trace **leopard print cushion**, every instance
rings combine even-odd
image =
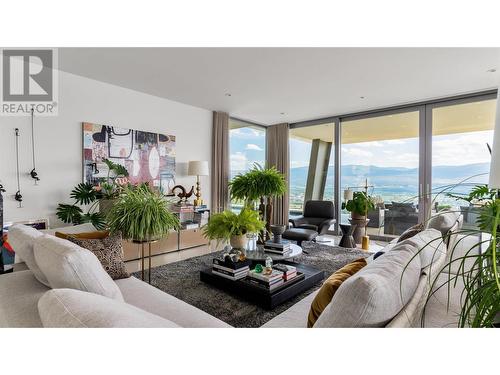
[[[421,223],[413,226],[404,231],[400,236],[397,242],[398,243],[399,243],[407,239],[412,237],[421,232],[424,230],[424,225],[425,224]]]
[[[87,239],[77,238],[73,236],[68,236],[68,240],[94,253],[102,265],[105,270],[113,280],[119,279],[128,278],[129,276],[124,263],[124,258],[122,244],[122,237],[120,233],[114,234],[102,239]]]

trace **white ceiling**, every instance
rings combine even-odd
[[[59,53],[59,69],[68,72],[206,109],[226,111],[232,116],[266,125],[282,122],[294,122],[459,94],[495,88],[500,84],[500,48],[60,48]],[[495,73],[486,72],[491,68],[498,69]]]

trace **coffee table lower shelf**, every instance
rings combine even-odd
[[[279,263],[291,265],[296,267],[298,272],[303,273],[305,277],[301,280],[295,282],[283,288],[270,292],[262,288],[240,280],[236,281],[230,280],[212,273],[212,269],[208,268],[200,271],[200,280],[247,300],[266,309],[272,309],[281,304],[293,298],[299,294],[313,287],[313,286],[324,279],[324,272],[315,268],[301,264],[287,261],[283,261]]]

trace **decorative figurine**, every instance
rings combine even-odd
[[[257,264],[255,267],[255,269],[254,269],[256,273],[262,273],[263,271],[263,266],[261,264]]]
[[[265,260],[265,267],[264,274],[268,275],[272,273],[273,260],[272,259],[270,256],[267,256]]]

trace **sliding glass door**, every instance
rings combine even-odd
[[[492,144],[496,105],[496,99],[487,97],[473,100],[464,100],[429,106],[427,116],[430,121],[429,134],[431,145],[431,168],[429,168],[431,187],[429,210],[431,214],[446,208],[461,211],[464,217],[464,224],[466,228],[475,226],[478,210],[476,206],[465,201],[449,196],[449,192],[456,196],[467,196],[474,186],[487,183],[490,165],[490,153],[489,148]]]
[[[487,92],[458,98],[442,99],[410,106],[337,117],[291,125],[290,136],[290,217],[302,214],[304,202],[310,199],[332,199],[337,207],[337,222],[348,223],[350,213],[340,209],[344,190],[362,191],[368,186],[368,193],[376,198],[377,208],[369,214],[368,233],[373,236],[395,237],[413,225],[424,222],[434,213],[445,208],[460,210],[464,217],[465,227],[473,227],[477,218],[477,206],[458,200],[449,194],[466,196],[475,185],[487,183],[490,159],[489,147],[492,142],[497,92]]]
[[[329,122],[322,124],[292,128],[289,137],[290,163],[290,217],[300,216],[303,212],[304,203],[309,200],[330,200],[335,201],[334,196],[334,165],[335,161],[334,150],[335,127],[334,123]]]
[[[420,171],[420,109],[399,113],[392,113],[341,119],[341,179],[340,190],[364,191],[367,187],[368,194],[376,199],[376,207],[374,211],[368,213],[368,234],[389,237],[400,235],[405,230],[419,222],[421,205],[419,199]],[[345,209],[341,213],[341,223],[348,223],[349,213]]]

